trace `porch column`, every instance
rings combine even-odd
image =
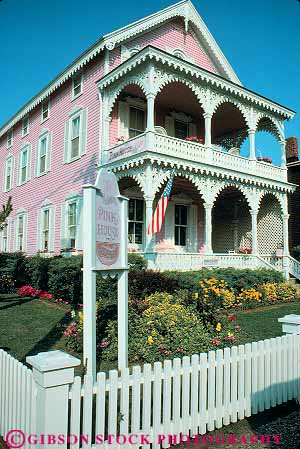
[[[155,95],[151,93],[147,95],[147,131],[154,131],[155,122],[154,119],[154,115],[155,99]]]
[[[205,249],[205,253],[208,254],[212,254],[212,209],[213,205],[209,203],[204,203],[205,215],[204,239]]]
[[[206,113],[202,116],[204,116],[205,122],[205,145],[207,146],[211,146],[211,130],[212,114],[210,113]]]
[[[289,214],[284,214],[282,215],[283,227],[283,255],[285,256],[289,256],[289,237],[288,226]]]
[[[249,129],[248,132],[250,144],[250,160],[256,160],[255,140],[255,129]]]
[[[145,220],[146,225],[145,234],[145,243],[144,252],[152,252],[153,250],[153,244],[154,238],[152,234],[148,236],[148,228],[151,223],[152,223],[153,207],[154,196],[149,196],[145,197],[145,211],[146,215]]]
[[[250,210],[252,225],[252,254],[256,255],[258,254],[258,250],[257,231],[257,221],[258,211],[253,209]]]
[[[282,168],[286,168],[286,144],[285,140],[281,140],[280,142],[281,152],[281,166]]]

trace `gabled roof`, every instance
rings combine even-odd
[[[51,82],[35,96],[8,121],[0,128],[0,137],[14,125],[58,88],[77,71],[81,69],[100,53],[105,49],[111,50],[117,45],[137,35],[141,34],[170,20],[175,17],[182,17],[185,21],[186,30],[191,23],[198,38],[222,76],[233,82],[241,85],[240,81],[226,58],[190,0],[184,0],[177,3],[155,13],[117,30],[105,35],[83,53]]]

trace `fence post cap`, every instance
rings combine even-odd
[[[73,368],[81,364],[81,360],[64,352],[60,350],[54,350],[56,351],[41,352],[34,356],[30,356],[26,357],[26,362],[32,366],[32,367],[41,372],[46,372],[68,368]]]
[[[278,318],[278,322],[285,323],[296,324],[300,325],[300,315],[295,314],[292,314],[288,315],[283,316],[285,317]]]

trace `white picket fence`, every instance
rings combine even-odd
[[[159,448],[158,435],[177,435],[179,440],[179,434],[190,435],[203,434],[277,405],[300,396],[300,335],[289,335],[239,346],[188,357],[181,359],[167,360],[163,363],[157,362],[152,366],[146,363],[142,369],[138,366],[132,367],[132,373],[127,369],[119,376],[116,370],[110,371],[108,377],[102,372],[98,373],[97,382],[94,386],[91,377],[86,377],[82,386],[80,377],[76,377],[70,391],[71,407],[70,434],[79,435],[82,423],[82,433],[88,436],[88,442],[94,441],[96,435],[114,434],[112,435],[151,434],[150,440],[153,448]],[[163,447],[170,447],[169,441],[163,441]],[[104,447],[112,447],[108,443]]]
[[[36,412],[36,386],[33,380],[32,371],[3,350],[0,350],[0,435],[5,436],[10,430],[17,429],[22,431],[27,435],[35,432]],[[24,447],[25,449],[31,446],[25,443]]]
[[[83,383],[80,377],[66,376],[69,394],[57,394],[62,378],[57,371],[48,373],[57,383],[57,390],[52,381],[44,387],[47,391],[47,396],[40,385],[37,390],[31,371],[3,351],[0,351],[0,432],[4,437],[9,430],[19,428],[27,434],[34,432],[57,433],[72,436],[72,445],[75,449],[93,447],[96,441],[96,435],[122,435],[139,434],[150,435],[149,440],[151,444],[124,444],[124,447],[167,448],[171,445],[167,437],[160,446],[157,435],[172,435],[175,442],[175,435],[178,442],[180,434],[192,436],[214,430],[290,400],[300,398],[300,335],[293,334],[261,341],[186,357],[169,360],[126,369],[120,374],[115,370],[110,371],[108,376],[103,372],[99,372],[95,384],[90,376],[85,376]],[[57,410],[65,410],[66,424],[62,424],[61,414],[52,413],[48,422],[44,422],[40,418],[48,407],[43,398],[51,399],[52,394],[57,402]],[[116,447],[105,440],[103,448]],[[70,373],[70,365],[66,365],[62,371]],[[59,447],[67,448],[66,444]]]

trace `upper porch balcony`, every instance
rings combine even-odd
[[[198,67],[191,63],[152,47],[146,47],[103,78],[98,83],[101,99],[102,121],[101,164],[121,165],[126,161],[133,162],[143,158],[173,164],[205,166],[208,170],[213,168],[223,174],[236,173],[277,182],[287,182],[285,147],[284,121],[293,117],[294,112],[243,87]],[[263,149],[255,143],[259,133],[265,133],[272,136],[277,147],[278,165],[271,164],[269,146]]]

